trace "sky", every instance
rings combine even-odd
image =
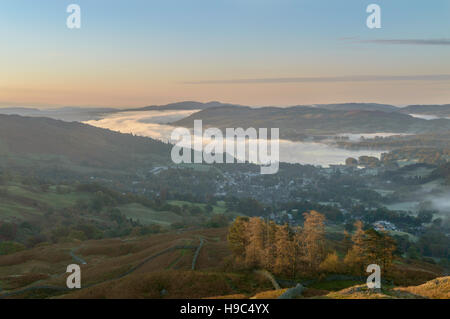
[[[193,0],[70,0],[1,0],[0,5],[0,107],[21,106],[49,107],[66,106],[95,106],[132,107],[164,104],[183,100],[216,101],[257,106],[272,105],[284,106],[291,105],[353,102],[373,102],[399,105],[450,103],[450,0],[421,1],[411,0]],[[73,3],[81,7],[81,29],[70,29],[66,27],[67,6]],[[381,29],[369,29],[366,24],[368,4],[377,3],[381,9]]]

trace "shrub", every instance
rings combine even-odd
[[[328,273],[339,273],[341,269],[341,264],[339,260],[339,258],[336,252],[335,252],[328,254],[324,261],[320,264],[320,270],[321,270]]]

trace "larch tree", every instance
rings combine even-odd
[[[275,222],[269,221],[265,226],[265,234],[266,232],[265,241],[265,247],[263,253],[263,267],[268,270],[273,271],[275,262],[277,256],[276,237],[278,227]]]
[[[351,236],[345,229],[344,233],[344,237],[342,241],[342,245],[345,253],[348,253],[352,246],[352,241]]]
[[[291,246],[292,244],[290,236],[290,227],[286,224],[283,226],[279,226],[276,235],[276,256],[277,256],[274,267],[276,273],[281,274],[287,274],[289,271],[290,262],[292,261],[292,254],[291,256],[292,251]]]
[[[381,255],[382,251],[381,246],[382,238],[381,234],[373,229],[368,229],[365,233],[365,237],[363,241],[364,258],[365,262],[365,266],[372,264],[381,265]]]
[[[302,241],[304,249],[304,256],[309,268],[312,270],[318,268],[320,264],[324,259],[325,255],[325,216],[315,211],[311,211],[308,213],[304,213],[305,220],[302,235]]]
[[[382,268],[386,271],[388,271],[392,264],[394,259],[394,253],[397,247],[396,246],[396,242],[394,238],[390,236],[386,232],[382,234],[382,256],[381,260],[382,264]]]
[[[236,261],[241,262],[245,260],[246,247],[247,247],[249,239],[248,236],[248,230],[247,232],[249,221],[248,217],[237,217],[230,227],[227,238],[230,249]]]
[[[364,272],[365,256],[364,240],[366,235],[363,229],[363,225],[362,221],[356,221],[354,225],[356,229],[352,237],[353,244],[350,250],[348,250],[347,254],[344,260],[345,264],[349,267],[351,273],[355,273],[359,275]]]
[[[260,217],[254,217],[250,219],[248,225],[248,243],[246,247],[245,254],[245,261],[247,266],[251,268],[256,267],[260,267],[263,263],[264,258],[265,238],[265,223]]]

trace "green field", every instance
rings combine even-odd
[[[138,221],[144,225],[154,224],[158,224],[162,226],[170,226],[170,224],[181,221],[182,217],[178,215],[173,212],[167,211],[157,211],[137,203],[132,203],[116,207],[126,216],[126,217]]]
[[[196,203],[195,204],[190,202],[177,200],[169,200],[168,202],[169,204],[181,207],[184,205],[190,206],[195,205],[200,207],[204,210],[207,205],[208,204]],[[215,204],[217,205],[212,205],[213,209],[212,213],[217,214],[222,214],[226,213],[226,209],[225,202],[221,201],[220,201]]]

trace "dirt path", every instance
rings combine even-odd
[[[195,253],[193,258],[192,265],[191,269],[194,270],[195,270],[196,263],[200,252],[202,247],[203,247],[204,243],[204,239],[202,238],[201,237],[200,243]]]
[[[83,259],[83,258],[76,255],[75,256],[75,252],[81,248],[81,245],[80,247],[74,248],[70,251],[70,254],[71,256],[77,264],[82,264],[84,265],[88,263]]]

